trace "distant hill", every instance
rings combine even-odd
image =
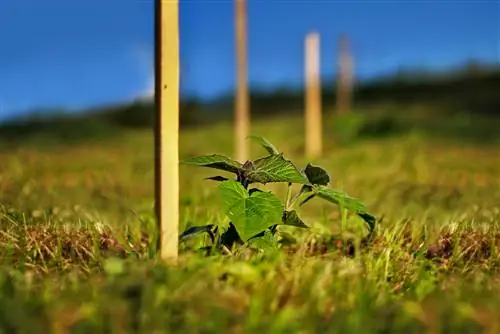
[[[500,116],[500,66],[480,66],[476,64],[469,64],[458,70],[441,73],[430,73],[423,71],[402,71],[391,76],[361,83],[355,87],[355,104],[359,108],[370,105],[390,104],[396,106],[401,106],[401,110],[413,104],[431,105],[443,114],[466,113],[477,115]],[[108,135],[123,128],[153,128],[155,120],[153,100],[143,100],[120,105],[106,106],[82,111],[76,114],[61,113],[43,117],[37,116],[11,120],[0,126],[0,139],[4,142],[13,141],[37,134],[46,134],[65,140],[77,139],[91,136]],[[283,88],[272,91],[261,91],[253,89],[251,93],[251,110],[253,118],[302,112],[303,108],[303,90],[299,88]],[[180,114],[181,127],[205,124],[233,116],[233,96],[224,96],[214,101],[204,102],[192,99],[181,99]],[[331,109],[335,102],[335,85],[333,80],[325,79],[323,83],[322,99],[325,109]]]

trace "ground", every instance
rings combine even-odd
[[[153,172],[153,139],[151,131],[129,131],[107,140],[82,142],[70,145],[40,145],[34,141],[0,152],[0,244],[2,264],[0,271],[0,324],[2,331],[43,332],[214,332],[340,332],[437,331],[500,332],[500,161],[498,146],[435,139],[416,133],[405,133],[392,137],[340,143],[334,140],[325,122],[325,155],[311,161],[328,169],[332,179],[332,185],[363,201],[379,222],[376,236],[369,244],[349,245],[345,236],[365,234],[351,215],[346,216],[330,203],[313,201],[305,206],[300,216],[312,229],[296,231],[300,244],[271,254],[251,257],[225,256],[204,257],[183,247],[177,267],[165,265],[154,258]],[[181,165],[181,227],[226,221],[218,202],[216,182],[203,180],[215,171]],[[181,158],[212,153],[232,154],[232,132],[229,124],[222,124],[183,130],[181,134]],[[266,137],[299,166],[304,166],[301,119],[287,119],[253,123],[252,133]],[[265,154],[259,146],[252,145],[252,157]],[[270,186],[280,194],[285,194],[279,186]]]

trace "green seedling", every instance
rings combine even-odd
[[[252,161],[241,163],[225,156],[216,154],[200,156],[181,161],[185,164],[216,169],[234,174],[234,180],[218,175],[207,179],[219,182],[218,186],[222,209],[230,221],[226,227],[213,224],[190,227],[179,236],[181,241],[199,234],[204,233],[209,235],[211,242],[209,249],[225,250],[227,254],[236,247],[255,246],[259,248],[276,247],[281,243],[290,241],[291,236],[284,233],[279,233],[278,226],[283,225],[304,228],[310,227],[300,217],[297,210],[312,199],[317,197],[339,206],[360,216],[365,222],[370,234],[375,230],[375,219],[359,199],[348,196],[345,192],[329,187],[330,177],[326,170],[320,167],[309,163],[304,169],[300,170],[271,144],[267,139],[252,135],[251,139],[257,142],[267,151],[267,155]],[[269,183],[287,183],[287,193],[286,198],[283,202],[272,192],[253,187],[256,184],[265,185]],[[292,196],[292,187],[295,183],[301,187],[296,194]]]

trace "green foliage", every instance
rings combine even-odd
[[[282,220],[284,225],[307,228],[307,225],[302,221],[298,215],[296,210],[289,210],[291,211],[284,210]]]
[[[184,163],[199,166],[207,167],[217,169],[234,173],[239,172],[242,168],[242,164],[227,157],[216,154],[211,155],[202,156],[189,159],[185,160]]]
[[[282,154],[274,154],[257,160],[253,163],[248,163],[249,167],[242,176],[247,179],[252,183],[254,182],[264,184],[274,182],[280,182],[299,183],[304,184],[308,182],[307,178],[288,160],[285,159]]]
[[[309,182],[314,185],[322,185],[327,186],[330,182],[330,177],[326,171],[323,168],[315,166],[308,164],[304,170],[304,172]]]
[[[261,232],[280,220],[283,213],[283,208],[280,199],[270,192],[257,191],[250,193],[245,189],[241,183],[233,180],[222,181],[219,187],[220,193],[222,200],[222,206],[225,213],[235,226],[240,236],[244,240],[248,240],[252,237]]]
[[[244,253],[233,248],[233,256],[204,257],[188,252],[181,255],[177,266],[167,265],[156,258],[156,221],[153,208],[154,156],[152,130],[132,131],[117,139],[59,147],[41,147],[38,139],[22,149],[0,149],[0,332],[27,333],[47,332],[104,333],[219,333],[223,332],[320,333],[442,332],[457,333],[498,332],[500,308],[500,200],[498,146],[449,141],[434,142],[424,135],[416,141],[407,136],[381,141],[374,139],[329,153],[322,159],[321,166],[332,172],[330,184],[344,183],[346,189],[367,200],[370,209],[385,216],[369,245],[348,242],[348,232],[357,233],[360,219],[347,215],[345,233],[339,236],[331,221],[338,221],[335,205],[320,197],[300,206],[305,192],[285,214],[287,224],[295,211],[310,229],[278,225],[274,234],[269,228],[261,236],[250,239]],[[181,167],[181,230],[201,232],[185,238],[180,250],[216,242],[228,230],[225,241],[236,232],[218,206],[220,196],[216,181],[202,181],[216,169]],[[233,146],[227,137],[232,124],[181,130],[180,153],[183,158],[210,152],[231,152]],[[255,131],[273,138],[280,151],[300,153],[303,139],[296,135],[303,127],[303,118],[287,117],[254,122]],[[287,186],[279,183],[262,187],[258,184],[249,186],[249,192],[273,190],[282,199]],[[312,190],[312,185],[294,184],[290,203],[302,187]],[[244,256],[263,249],[266,256]],[[217,252],[215,245],[200,252],[204,254]],[[232,172],[219,172],[226,179],[234,179]],[[307,161],[301,161],[299,169],[307,165]],[[295,156],[284,155],[296,163]],[[474,118],[471,127],[478,127]]]
[[[183,161],[184,164],[217,169],[235,174],[235,181],[222,176],[213,176],[208,179],[220,182],[219,187],[221,206],[225,215],[230,219],[229,228],[221,234],[219,238],[215,239],[214,225],[208,225],[189,228],[180,235],[181,241],[193,236],[203,233],[209,233],[212,244],[221,249],[231,250],[235,244],[256,246],[262,249],[267,249],[271,245],[278,246],[280,235],[278,226],[283,225],[300,228],[309,228],[298,215],[297,208],[303,205],[314,197],[319,197],[359,215],[366,222],[370,235],[375,230],[375,219],[360,200],[349,196],[344,191],[329,188],[330,177],[326,170],[308,163],[304,169],[300,170],[289,160],[285,159],[275,146],[263,137],[253,136],[250,138],[258,143],[267,151],[268,155],[253,161],[247,161],[243,164],[223,155],[213,154],[190,158]],[[270,183],[287,183],[287,197],[284,204],[274,193],[255,188],[249,188],[249,185],[255,183],[263,185]],[[301,185],[300,191],[294,196],[290,196],[293,183]],[[219,226],[215,226],[215,230],[219,231]]]
[[[193,158],[185,160],[184,163],[187,164],[212,168],[234,173],[249,183],[261,183],[263,184],[275,182],[284,182],[307,183],[307,179],[301,173],[291,162],[287,160],[280,154],[274,154],[264,157],[253,162],[249,161],[243,165],[240,163],[222,155],[212,154]],[[209,179],[220,181],[224,178],[220,176],[216,176]]]

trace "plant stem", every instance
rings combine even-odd
[[[303,192],[299,191],[293,197],[290,203],[289,204],[289,209],[294,208],[297,203],[297,201],[302,197],[300,196],[304,194]],[[312,192],[308,192],[309,194],[307,198],[305,198],[305,200],[309,200],[312,198],[308,198],[314,195],[313,194]]]
[[[285,205],[286,205],[285,207],[287,211],[290,207],[291,195],[291,191],[292,183],[288,183],[287,193],[286,196],[286,200]]]
[[[233,255],[233,254],[224,244],[222,247],[223,252],[227,254],[228,255]]]

